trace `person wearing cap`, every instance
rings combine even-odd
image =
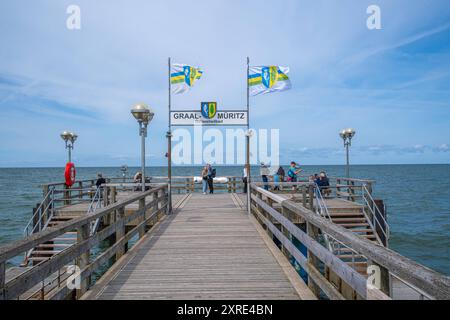
[[[102,185],[106,183],[106,181],[104,177],[103,179],[102,173],[99,172],[97,175],[97,179],[96,184],[97,189],[100,189],[99,193],[100,191],[99,197],[102,198],[103,196],[103,189]]]
[[[292,161],[290,165],[290,167],[287,174],[288,176],[288,181],[291,182],[297,182],[297,176],[302,170],[301,168],[297,166],[296,162]],[[294,191],[297,185],[293,185],[292,188]]]
[[[102,173],[98,173],[97,176],[96,187],[99,188],[101,187],[101,185],[106,183],[106,180],[103,178]]]
[[[260,173],[262,180],[265,184],[264,183],[264,188],[265,190],[269,190],[269,185],[266,183],[268,182],[269,168],[264,162],[261,162]]]
[[[317,181],[317,183],[319,187],[322,194],[322,195],[327,196],[331,193],[331,189],[329,187],[330,185],[329,180],[325,172],[323,170],[321,173],[320,171],[319,177]]]

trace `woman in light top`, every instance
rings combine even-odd
[[[206,194],[208,186],[208,167],[206,166],[204,167],[203,168],[201,173],[202,179],[202,188],[203,194]]]

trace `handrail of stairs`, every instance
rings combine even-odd
[[[54,188],[50,188],[46,195],[45,195],[43,199],[28,222],[23,231],[24,237],[26,237],[35,232],[37,227],[39,227],[38,231],[42,231],[42,220],[45,216],[46,212],[51,208],[53,207],[54,192]],[[33,224],[35,219],[38,214],[39,216],[38,221],[34,226]],[[30,227],[32,227],[31,229],[30,231]]]
[[[103,187],[98,187],[92,200],[87,211],[87,215],[92,214],[99,208],[101,207],[102,203],[101,199],[102,191]],[[100,217],[91,223],[91,228],[90,233],[91,237],[97,230],[100,223]]]
[[[352,262],[355,262],[355,256],[359,253],[352,248],[346,245],[340,241],[325,233],[323,233],[324,238],[326,246],[328,247],[329,251],[334,253],[338,252],[338,255],[342,249],[345,248],[349,250],[352,256]],[[316,213],[323,217],[325,216],[331,223],[332,221],[331,216],[322,195],[321,190],[317,183],[314,182],[314,187],[317,205],[316,209]]]
[[[381,230],[386,240],[386,245],[389,239],[390,233],[390,229],[386,219],[376,204],[371,194],[367,188],[365,184],[363,184],[362,193],[362,197],[364,201],[364,214],[368,220],[369,223],[373,229],[376,236],[380,243],[384,245],[379,236],[376,227],[378,226]],[[371,215],[371,219],[367,216],[365,208],[369,209]],[[378,217],[381,217],[382,222],[381,224]]]

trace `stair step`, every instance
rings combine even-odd
[[[335,223],[337,224],[344,227],[360,227],[365,226],[369,227],[371,226],[367,223]],[[334,220],[333,222],[335,222]]]
[[[28,258],[28,260],[35,261],[45,261],[49,259],[51,257],[34,257],[32,256]]]
[[[366,222],[366,219],[363,217],[359,218],[353,218],[350,217],[346,218],[333,218],[332,221],[336,223],[341,222],[355,223],[362,222]]]
[[[36,251],[32,251],[32,256],[36,254],[37,255],[52,255],[62,252],[62,250],[34,250]]]
[[[47,248],[64,247],[68,247],[72,245],[70,244],[41,244],[36,247],[38,248]]]
[[[342,248],[336,249],[333,251],[338,252],[353,252],[353,250],[349,248],[344,247]]]
[[[365,261],[363,262],[346,262],[348,265],[360,267],[362,266],[366,266],[369,264]]]
[[[364,235],[359,234],[358,236],[370,239],[376,239],[376,236],[374,234]]]
[[[71,238],[58,237],[60,238],[55,238],[51,241],[75,241],[76,243],[77,239],[78,238],[69,237]]]
[[[362,218],[365,216],[361,213],[355,212],[338,212],[340,213],[329,212],[329,215],[332,217],[353,217]]]
[[[353,232],[356,233],[373,233],[373,230],[371,229],[355,229],[349,228],[348,230]]]
[[[335,255],[341,259],[345,259],[360,258],[366,258],[362,255],[358,254],[351,255],[353,254],[337,254]]]

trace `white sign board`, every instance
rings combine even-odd
[[[225,111],[217,111],[213,117],[209,118],[203,116],[201,111],[170,111],[170,118],[171,116],[170,122],[172,126],[190,126],[194,125],[217,126],[247,126],[247,121],[248,115],[247,111],[237,110],[227,110]]]

